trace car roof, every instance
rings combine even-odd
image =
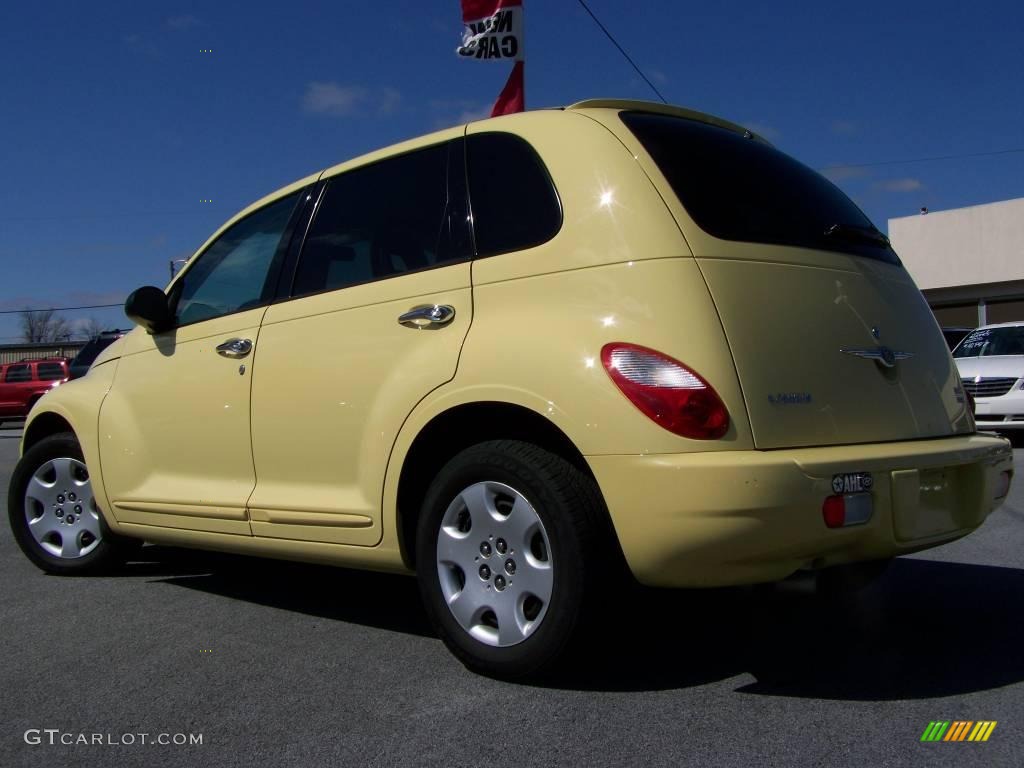
[[[993,324],[988,324],[980,326],[975,330],[1009,327],[1024,327],[1024,321],[1012,321],[1008,322]]]
[[[257,210],[277,200],[299,191],[324,178],[389,157],[398,155],[465,135],[467,127],[470,123],[466,122],[448,128],[417,136],[408,140],[388,145],[349,159],[316,172],[274,191],[250,204],[228,219],[194,252],[193,256],[202,252],[228,228]],[[567,106],[536,110],[528,110],[525,114],[544,112],[575,112],[587,110],[629,111],[668,115],[694,120],[742,134],[765,144],[770,144],[766,139],[736,123],[697,111],[662,103],[637,100],[603,98],[580,101]],[[499,125],[510,116],[498,116],[470,122],[477,126],[484,122]],[[188,270],[187,262],[168,285],[168,291]]]
[[[564,109],[574,111],[596,109],[606,109],[618,112],[623,111],[643,112],[684,118],[716,126],[743,135],[750,134],[751,138],[757,139],[764,143],[769,143],[763,137],[758,135],[753,131],[741,125],[709,114],[686,108],[663,103],[640,100],[618,99],[609,99],[603,98],[585,100],[569,105]]]

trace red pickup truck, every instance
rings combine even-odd
[[[51,359],[27,360],[12,363],[0,364],[0,424],[9,420],[19,420],[24,418],[38,399],[54,387],[67,380],[69,373],[68,363],[64,358]]]

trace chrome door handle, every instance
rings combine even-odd
[[[449,323],[456,315],[455,309],[449,305],[420,305],[399,316],[398,321],[401,325],[416,329],[425,329],[442,325]]]
[[[221,355],[228,358],[237,359],[245,357],[251,352],[252,346],[252,342],[248,339],[232,338],[217,346],[217,352]]]

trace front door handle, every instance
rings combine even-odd
[[[434,328],[451,322],[454,318],[456,313],[454,308],[449,305],[422,305],[413,308],[398,317],[398,321],[401,325],[416,329],[425,329]]]
[[[221,355],[228,358],[237,359],[245,357],[251,352],[252,346],[252,341],[248,339],[232,338],[217,346],[217,352]]]

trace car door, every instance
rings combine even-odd
[[[118,521],[235,534],[251,534],[245,506],[255,484],[250,437],[251,364],[257,350],[260,321],[274,293],[287,249],[287,233],[301,193],[295,192],[273,201],[231,225],[191,262],[170,290],[169,303],[175,327],[152,336],[139,327],[127,336],[111,389],[101,408],[99,423],[102,476],[113,514]]]
[[[26,416],[32,389],[35,385],[32,374],[32,368],[30,363],[16,363],[7,366],[3,376],[3,381],[0,390],[0,412],[13,416]]]
[[[425,395],[453,377],[472,314],[470,271],[471,241],[465,192],[464,149],[461,137],[328,177],[299,258],[289,299],[271,306],[263,321],[253,383],[253,446],[257,483],[249,508],[253,535],[370,546],[380,541],[382,488],[388,457],[402,422]]]

